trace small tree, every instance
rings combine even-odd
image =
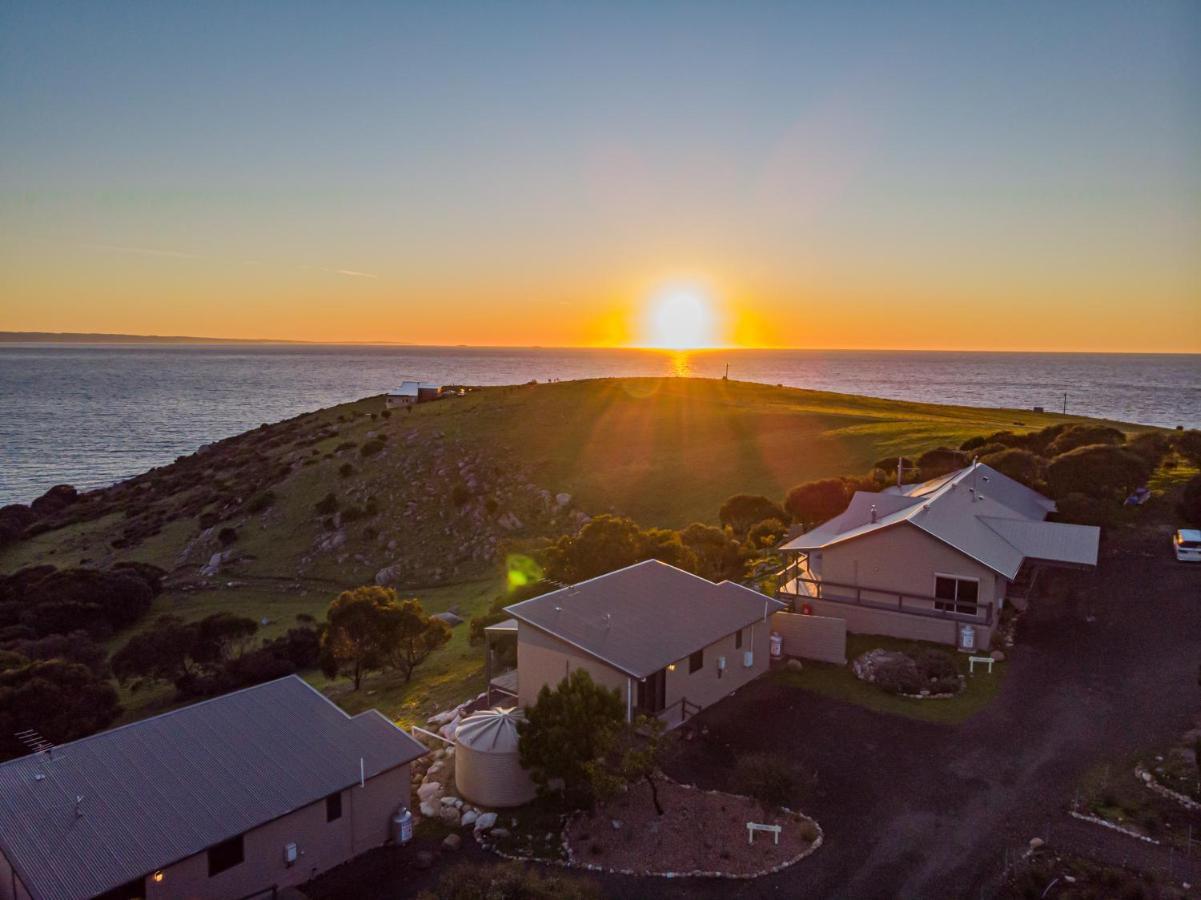
[[[746,555],[740,543],[723,529],[699,523],[694,523],[679,532],[681,541],[693,554],[696,574],[715,582],[723,580],[741,580],[745,575]]]
[[[534,705],[526,710],[526,720],[518,724],[520,760],[543,795],[550,791],[552,782],[561,781],[565,798],[574,805],[590,806],[594,800],[592,773],[596,762],[612,750],[615,741],[624,724],[625,710],[619,692],[594,683],[587,671],[578,668],[555,687],[543,686]]]
[[[451,639],[451,628],[445,621],[433,618],[426,614],[419,599],[407,599],[399,603],[391,613],[388,640],[390,645],[388,653],[390,663],[404,674],[405,682],[409,682],[416,667],[426,660],[433,651],[445,645]]]
[[[841,478],[831,478],[803,483],[790,490],[785,501],[785,508],[795,522],[808,529],[828,520],[841,513],[846,509],[850,499],[846,483]]]
[[[1052,459],[1047,469],[1047,480],[1053,495],[1056,499],[1075,493],[1097,498],[1121,499],[1143,484],[1150,475],[1152,468],[1144,458],[1121,447],[1109,443],[1080,447]]]
[[[788,516],[779,505],[766,497],[758,495],[739,494],[731,497],[723,503],[719,511],[719,520],[723,527],[728,526],[740,537],[744,537],[749,529],[757,523],[770,518],[786,520]]]
[[[664,811],[659,798],[656,779],[669,745],[663,722],[657,718],[640,715],[634,723],[626,725],[615,733],[612,747],[606,755],[586,764],[594,795],[600,799],[609,799],[620,794],[627,784],[644,780],[650,789],[652,802],[657,814],[662,816]]]
[[[1184,487],[1179,507],[1179,514],[1190,524],[1201,526],[1201,475],[1191,477]]]
[[[927,479],[936,478],[967,466],[970,462],[970,457],[966,452],[946,447],[939,447],[926,452],[917,458],[917,462],[922,478]]]
[[[1177,452],[1192,464],[1201,467],[1201,431],[1195,428],[1175,433],[1173,443]]]
[[[1100,444],[1117,445],[1125,443],[1126,437],[1122,431],[1109,426],[1086,424],[1077,424],[1066,427],[1046,445],[1046,456],[1056,457],[1081,447]]]
[[[747,545],[756,550],[774,548],[779,545],[787,534],[788,527],[783,521],[776,519],[768,519],[754,525],[748,532]]]
[[[378,586],[365,586],[341,593],[331,604],[327,612],[327,626],[322,641],[321,665],[328,678],[348,674],[352,679],[355,692],[360,689],[363,676],[368,672],[382,669],[387,662],[388,640],[393,605],[397,602],[396,591]]]
[[[1043,482],[1044,459],[1028,450],[1017,448],[1008,448],[981,457],[980,462],[1034,490],[1045,489]]]

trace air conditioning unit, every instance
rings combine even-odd
[[[754,652],[749,650],[744,652],[743,661],[744,668],[753,668],[754,662]]]
[[[298,848],[296,843],[291,842],[284,845],[284,861],[286,865],[290,866],[296,863],[298,856]]]
[[[719,671],[724,671],[726,668],[726,658],[723,656],[719,656],[717,660],[717,667]]]

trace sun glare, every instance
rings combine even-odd
[[[644,330],[644,341],[646,346],[657,348],[679,350],[711,347],[715,345],[717,318],[709,299],[695,290],[677,290],[660,293],[652,298],[647,309]]]

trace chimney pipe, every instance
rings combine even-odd
[[[878,515],[877,507],[873,504],[870,510],[870,515],[871,523],[873,524],[877,523]]]

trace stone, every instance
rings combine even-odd
[[[434,855],[431,851],[423,850],[416,853],[415,862],[418,868],[423,869],[428,869],[433,866],[435,859]]]
[[[490,829],[495,826],[497,819],[497,814],[493,812],[486,812],[479,815],[475,822],[475,830],[482,831]]]
[[[452,806],[446,806],[442,808],[440,816],[443,821],[452,826],[456,826],[460,825],[460,815],[458,809]]]
[[[615,819],[611,821],[611,826],[615,832],[622,828],[622,821]]]
[[[555,501],[559,507],[565,507],[571,502],[572,496],[570,493],[563,492],[556,494]]]
[[[444,850],[451,851],[459,851],[461,844],[461,839],[460,835],[452,833],[447,835],[443,840],[441,845]]]
[[[462,801],[458,798],[452,795],[441,797],[441,804],[444,806],[454,806],[456,807],[460,805]]]
[[[474,826],[478,818],[478,813],[469,809],[462,813],[460,821],[461,826],[466,827]]]
[[[418,787],[417,793],[420,800],[431,800],[441,794],[442,786],[438,781],[426,781]]]
[[[1036,851],[1045,846],[1045,840],[1039,837],[1034,837],[1029,842],[1030,851]]]
[[[374,577],[375,584],[381,586],[388,586],[399,580],[403,573],[403,567],[398,562],[378,570]]]
[[[493,838],[508,838],[512,833],[507,829],[498,827],[492,829],[490,833]]]
[[[419,810],[422,816],[426,818],[431,818],[437,815],[437,808],[431,803],[427,801],[422,801],[419,806]]]
[[[998,662],[1004,661],[1006,657],[1004,652],[1000,650],[994,650],[990,653],[990,657],[994,660]]]
[[[786,668],[793,671],[799,671],[803,670],[803,663],[798,659],[792,658],[787,661],[785,665]]]

